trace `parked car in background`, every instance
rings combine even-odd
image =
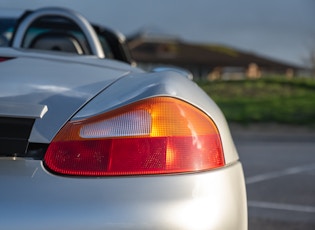
[[[93,230],[100,229],[173,229],[189,230],[204,229],[247,229],[247,214],[246,193],[242,166],[225,119],[219,108],[189,77],[184,71],[168,68],[147,72],[135,67],[120,36],[101,27],[92,26],[83,16],[70,10],[59,8],[45,8],[28,13],[1,30],[2,44],[7,44],[0,48],[0,204],[0,228],[8,230],[39,229],[89,229]]]

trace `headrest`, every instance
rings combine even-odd
[[[68,33],[54,32],[47,32],[39,35],[34,38],[31,43],[29,47],[29,48],[45,50],[50,50],[66,52],[81,54],[84,54],[83,50],[78,40],[72,35]]]

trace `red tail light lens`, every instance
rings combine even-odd
[[[11,57],[0,57],[0,62],[3,62],[14,58]]]
[[[104,114],[82,120],[72,121],[66,124],[53,140],[46,153],[44,160],[45,164],[50,170],[59,174],[82,176],[107,176],[130,175],[161,174],[191,172],[206,170],[224,166],[224,157],[219,133],[213,121],[200,110],[178,99],[162,97],[147,99]]]

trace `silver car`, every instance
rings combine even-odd
[[[55,8],[45,8],[23,15],[9,40],[9,47],[0,48],[0,214],[0,229],[11,230],[54,230],[58,229],[75,230],[85,229],[94,230],[107,229],[118,230],[167,229],[174,230],[247,229],[247,212],[246,193],[242,166],[225,119],[217,105],[190,79],[190,75],[182,70],[161,68],[146,72],[125,61],[105,57],[109,41],[102,40],[83,16],[70,10]]]

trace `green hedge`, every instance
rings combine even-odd
[[[274,122],[286,124],[292,124],[315,125],[315,80],[308,78],[299,78],[288,80],[280,76],[272,76],[254,80],[224,81],[209,81],[197,82],[218,105],[222,110],[228,121],[241,123],[266,122]]]

